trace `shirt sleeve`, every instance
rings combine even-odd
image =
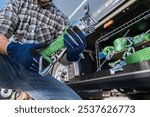
[[[18,15],[20,3],[21,0],[10,0],[0,12],[0,34],[2,34],[6,36],[8,38],[10,38],[14,33],[17,28],[17,25],[19,20]]]

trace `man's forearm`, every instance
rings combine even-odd
[[[8,37],[4,37],[6,36],[0,34],[0,54],[2,54],[6,55],[7,53],[6,48],[9,42],[10,41],[6,38]]]

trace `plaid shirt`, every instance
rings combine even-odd
[[[68,20],[67,17],[56,8],[53,3],[51,3],[44,9],[40,7],[37,3],[37,0],[10,0],[2,11],[0,11],[0,34],[1,34],[5,35],[8,39],[12,39],[23,43],[40,43],[49,41],[56,38],[61,34],[64,27],[64,26],[68,24]]]

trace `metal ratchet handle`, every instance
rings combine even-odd
[[[65,53],[67,49],[65,47],[60,54],[58,55],[60,56],[56,56],[58,57],[54,59],[52,63],[50,63],[47,67],[43,68],[42,65],[43,67],[43,62],[42,62],[44,58],[43,56],[40,57],[39,64],[39,74],[42,76],[44,76],[49,74],[51,70],[53,65],[60,60]],[[57,58],[58,58],[58,59],[57,60]]]
[[[126,38],[129,43],[129,44],[124,46],[129,47],[131,47],[133,44],[132,40],[131,42],[132,38],[130,37],[126,37]]]
[[[42,65],[43,67],[43,62],[42,62],[44,58],[45,57],[41,56],[39,62],[39,74],[42,76],[44,76],[48,74],[51,69],[52,65],[53,64],[49,64],[47,67],[43,68]]]

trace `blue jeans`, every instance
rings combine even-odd
[[[38,74],[25,69],[22,65],[18,64],[18,63],[11,60],[6,56],[0,55],[0,87],[14,89],[20,89],[26,92],[32,97],[35,99],[40,100],[49,100],[47,99],[54,100],[77,100],[81,99],[75,92],[64,83],[61,82],[49,75],[43,77]]]

